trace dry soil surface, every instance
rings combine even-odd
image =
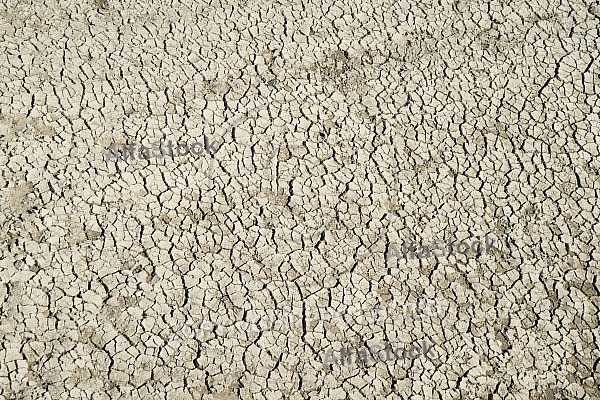
[[[474,399],[600,400],[599,260],[600,78],[599,51],[600,3],[577,0],[410,1],[250,0],[231,1],[1,0],[0,13],[0,398],[5,399]]]

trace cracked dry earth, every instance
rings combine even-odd
[[[0,399],[600,399],[599,252],[600,3],[579,1],[312,1],[206,2],[194,0],[141,2],[107,0],[53,1],[3,0],[0,6],[0,202]],[[106,160],[109,146],[170,140],[176,143],[202,142],[203,136],[222,143],[216,152],[170,158]],[[497,242],[498,250],[424,258],[385,257],[389,249],[406,241],[470,240],[487,235]],[[326,353],[375,346],[407,347],[425,341],[434,347],[427,356],[372,360],[357,357],[343,364],[325,362]]]

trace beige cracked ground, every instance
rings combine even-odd
[[[48,1],[1,0],[0,13],[0,399],[545,399],[600,399],[599,260],[600,2],[571,1],[286,1]],[[217,151],[194,155],[128,160],[105,159],[110,145],[150,145],[161,140],[184,144],[204,142],[222,142]],[[437,240],[475,241],[488,235],[498,250],[409,257],[385,257],[411,240],[423,247]],[[364,348],[399,349],[396,356],[368,360]],[[415,345],[424,342],[434,349],[424,356]],[[339,363],[342,353],[355,351],[355,356]]]

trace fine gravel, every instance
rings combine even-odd
[[[155,0],[0,0],[0,399],[95,400],[297,399],[600,400],[600,222],[600,2],[573,0],[423,0],[278,0]]]

